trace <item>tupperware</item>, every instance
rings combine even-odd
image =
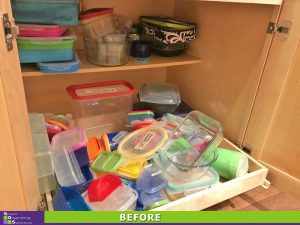
[[[115,173],[119,176],[125,178],[125,179],[134,180],[138,179],[139,176],[143,168],[146,164],[146,161],[131,160],[130,159],[128,163],[127,161],[127,164],[119,166]]]
[[[76,30],[79,35],[90,39],[96,39],[110,33],[114,32],[115,28],[114,18],[112,14],[113,13],[113,9],[109,8],[95,8],[84,11],[81,12],[79,17],[80,21],[79,26],[77,26]]]
[[[28,37],[56,37],[60,36],[67,31],[67,27],[58,25],[47,25],[27,24],[17,24],[17,25],[19,28],[19,36]]]
[[[102,39],[94,40],[85,38],[84,40],[85,52],[87,58],[91,63],[102,66],[119,66],[123,65],[127,63],[129,59],[129,43],[127,42],[119,42],[121,43],[113,42],[109,43],[103,42],[103,40]]]
[[[138,120],[142,121],[148,119],[153,119],[154,117],[154,112],[149,110],[135,110],[137,111],[132,111],[128,113],[128,122],[130,125],[133,121]]]
[[[146,209],[152,205],[153,205],[157,202],[159,202],[165,200],[164,196],[163,198],[160,191],[153,194],[148,194],[142,191],[139,191],[138,203],[144,208],[142,209]]]
[[[150,108],[151,109],[156,113],[161,114],[173,112],[179,105],[181,102],[180,95],[179,91],[175,85],[171,84],[145,84],[140,88],[139,95],[139,99],[141,103],[143,103],[146,108]]]
[[[67,34],[60,37],[18,37],[17,42],[19,53],[20,62],[23,63],[46,62],[70,61],[73,59],[73,45],[75,40],[75,36]]]
[[[29,113],[29,119],[31,131],[33,147],[38,180],[40,193],[43,194],[53,190],[56,188],[56,182],[52,160],[51,147],[48,137],[46,129],[46,124],[44,116],[41,114],[37,114]]]
[[[74,51],[74,56],[73,60],[65,62],[60,62],[52,63],[54,62],[43,63],[41,62],[37,63],[37,66],[42,72],[47,73],[64,73],[73,72],[77,71],[80,67],[80,61],[78,56]]]
[[[95,136],[100,137],[103,133],[112,132],[123,130],[126,130],[127,118],[128,112],[132,110],[133,104],[133,96],[136,92],[136,90],[128,81],[113,81],[109,82],[103,82],[69,86],[66,90],[73,100],[73,114],[76,115],[75,120],[76,125],[84,128],[88,136]]]
[[[164,145],[168,138],[167,133],[163,128],[156,126],[149,126],[135,131],[126,136],[121,142],[118,147],[118,151],[125,157],[129,159],[143,160],[147,160],[151,158],[154,153],[160,150],[160,148]]]
[[[58,189],[58,190],[53,198],[52,202],[54,210],[61,211],[88,211],[91,209],[90,208],[86,203],[79,192],[69,188],[68,188],[63,187]]]
[[[122,161],[123,160],[123,156],[120,154],[116,152],[112,153],[113,152],[103,152],[94,160],[91,166],[92,169],[99,172],[114,172],[118,167]]]
[[[93,211],[134,211],[135,209],[136,203],[138,196],[137,192],[133,189],[129,187],[126,185],[121,185],[108,196],[104,201],[100,202],[90,202],[87,193],[84,193],[83,196],[86,202]]]
[[[100,154],[105,151],[104,147],[101,141],[96,137],[89,137],[87,146],[88,154],[90,162],[93,162],[98,156]]]
[[[166,187],[167,187],[168,183],[168,182],[164,177],[162,174],[162,171],[158,170],[156,167],[151,164],[147,166],[146,166],[143,171],[139,178],[137,179],[136,183],[139,188],[144,192],[148,194],[153,194],[160,191]]]
[[[93,176],[89,168],[89,166],[86,166],[81,168],[81,171],[85,180],[83,183],[71,186],[68,186],[68,188],[72,189],[80,193],[84,193],[88,188],[90,183],[92,182],[93,178]]]
[[[108,196],[118,188],[122,183],[121,179],[117,176],[113,174],[106,174],[97,179],[93,181],[92,181],[88,189],[88,196],[89,202],[101,201],[101,202],[105,200]]]
[[[21,23],[44,24],[49,24],[70,25],[75,25],[78,23],[79,1],[77,0],[59,0],[61,1],[53,0],[12,0],[11,3],[13,16],[16,22]]]

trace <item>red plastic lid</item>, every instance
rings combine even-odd
[[[104,98],[111,97],[127,95],[136,93],[136,89],[134,88],[132,84],[126,81],[112,81],[110,82],[103,82],[75,85],[69,86],[67,89],[68,94],[74,99],[81,100],[88,100]]]
[[[112,14],[113,12],[113,8],[91,8],[93,9],[89,9],[81,12],[79,16],[79,18],[80,20],[89,19],[94,17],[103,15]]]
[[[122,183],[121,179],[117,176],[113,174],[106,174],[95,180],[91,182],[90,186],[89,184],[88,193],[89,201],[92,202],[101,201],[101,202],[105,200],[113,191],[119,187]]]

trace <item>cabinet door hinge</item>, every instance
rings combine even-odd
[[[271,34],[276,33],[282,34],[284,35],[288,35],[290,30],[291,24],[291,23],[287,21],[285,22],[280,26],[277,26],[275,22],[269,22],[267,30],[267,33]]]
[[[13,48],[13,39],[16,38],[19,31],[17,26],[15,25],[14,20],[12,20],[10,21],[7,13],[6,13],[2,15],[2,21],[4,33],[7,49],[9,51],[11,51]]]

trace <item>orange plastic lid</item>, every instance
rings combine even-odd
[[[101,141],[96,137],[89,137],[87,146],[88,154],[90,161],[91,162],[95,160],[99,154],[105,151],[105,149]]]
[[[107,135],[108,134],[103,134],[101,137],[101,139],[103,146],[105,150],[110,152],[111,150],[109,139]]]

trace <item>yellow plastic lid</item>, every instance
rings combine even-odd
[[[143,168],[146,164],[146,161],[130,160],[129,161],[127,165],[120,166],[116,171],[116,174],[121,177],[131,180],[136,180],[139,176]]]
[[[118,146],[118,150],[124,157],[128,159],[143,160],[147,160],[151,158],[155,152],[159,151],[166,142],[168,137],[166,130],[161,127],[157,126],[148,126],[144,128],[139,129],[131,133],[124,138]]]

